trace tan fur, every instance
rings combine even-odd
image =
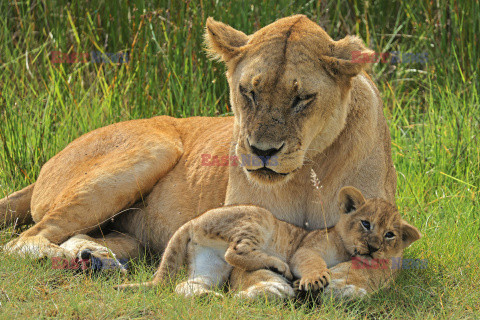
[[[9,224],[13,223],[17,225],[23,225],[27,224],[32,223],[32,220],[30,210],[30,202],[34,187],[35,184],[32,184],[23,189],[16,192],[0,200],[0,227],[3,227]]]
[[[384,198],[393,203],[396,185],[396,177],[390,154],[390,135],[382,111],[382,103],[375,85],[363,71],[364,65],[351,63],[350,58],[353,51],[368,51],[360,39],[350,36],[338,41],[332,40],[324,30],[304,16],[298,15],[278,20],[249,36],[209,17],[206,27],[206,39],[211,52],[226,63],[231,103],[235,116],[220,118],[195,117],[184,119],[176,119],[164,116],[124,122],[98,129],[75,140],[43,166],[32,192],[0,201],[0,213],[2,218],[8,206],[17,208],[17,216],[28,216],[29,208],[35,225],[7,245],[7,251],[38,256],[79,255],[58,246],[73,236],[95,232],[99,227],[112,228],[138,240],[143,245],[159,253],[163,251],[169,239],[180,226],[210,209],[226,205],[251,204],[266,208],[277,218],[310,230],[334,226],[338,220],[337,192],[345,185],[354,185],[368,197]],[[281,296],[291,295],[290,287],[274,274],[259,270],[251,272],[233,270],[232,287],[252,284],[248,292],[254,295],[266,290]],[[239,156],[252,153],[252,146],[269,154],[276,149],[277,165],[267,164],[268,171],[254,162],[243,166],[202,166],[202,154]],[[322,186],[319,193],[310,186],[310,173],[312,169],[316,172]],[[132,257],[141,253],[133,242],[131,247],[124,250]],[[215,273],[216,266],[204,273]],[[118,217],[122,209],[131,209]]]
[[[187,223],[178,230],[169,242],[154,280],[145,283],[120,285],[115,288],[121,289],[164,284],[170,279],[174,278],[179,269],[188,262],[190,278],[194,278],[197,262],[196,247],[216,249],[229,265],[224,264],[228,274],[232,266],[249,271],[264,269],[274,270],[292,281],[294,275],[298,280],[293,284],[300,290],[308,290],[317,291],[327,286],[330,281],[330,273],[328,268],[356,257],[364,257],[365,261],[389,259],[400,256],[404,248],[421,237],[417,229],[402,220],[395,206],[381,199],[373,199],[365,200],[358,188],[346,187],[340,191],[339,200],[341,211],[339,223],[329,230],[323,229],[310,232],[277,219],[267,210],[254,206],[233,206],[214,209]],[[372,224],[369,230],[362,226],[362,222]],[[385,237],[390,231],[394,235],[390,238]],[[369,292],[375,288],[369,287]],[[205,286],[205,290],[212,289]]]

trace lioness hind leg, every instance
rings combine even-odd
[[[31,184],[23,189],[11,194],[0,200],[0,229],[11,224],[15,224],[16,226],[20,226],[32,223],[33,221],[30,212],[30,204],[33,191],[35,184]]]
[[[122,210],[130,206],[150,192],[157,182],[174,167],[183,151],[182,142],[174,126],[168,123],[168,119],[150,119],[122,123],[99,129],[76,140],[45,164],[34,187],[31,204],[32,216],[36,225],[21,234],[19,238],[7,244],[5,248],[8,252],[30,254],[37,258],[63,256],[67,254],[64,249],[58,246],[72,236],[79,234],[84,234],[96,229]]]

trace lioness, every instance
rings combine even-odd
[[[301,14],[278,20],[249,36],[211,18],[206,22],[206,40],[211,54],[226,63],[233,117],[214,118],[198,117],[179,119],[163,116],[114,124],[85,134],[71,143],[43,166],[36,182],[0,201],[1,221],[22,223],[35,222],[34,226],[6,245],[5,249],[10,252],[40,257],[93,255],[101,258],[113,253],[118,259],[138,256],[145,246],[158,254],[163,251],[169,239],[178,228],[207,210],[225,205],[252,204],[268,209],[276,218],[310,230],[334,226],[339,218],[336,194],[343,186],[350,185],[359,188],[366,197],[378,197],[394,203],[396,177],[390,154],[390,137],[378,91],[364,71],[366,64],[351,62],[352,51],[371,53],[358,37],[349,36],[334,42],[320,26]],[[234,289],[243,288],[250,298],[267,293],[281,297],[294,296],[294,291],[282,276],[268,270],[248,272],[238,269],[232,270],[231,283]],[[339,294],[354,295],[367,285],[359,282],[353,287],[347,287],[357,271],[350,269],[351,263],[347,261],[332,268],[332,282],[328,287]],[[233,156],[252,155],[261,156],[264,161],[253,161],[243,166],[202,166],[201,154]],[[198,281],[209,287],[219,266],[210,264],[197,271]],[[319,188],[322,201],[318,201],[318,193],[310,186],[309,175],[313,168],[324,187]],[[272,155],[276,157],[275,166],[267,160]]]
[[[338,223],[330,229],[321,229],[310,232],[277,219],[267,210],[254,206],[231,206],[213,209],[190,221],[177,230],[168,243],[160,265],[153,280],[145,283],[120,285],[115,288],[122,289],[143,286],[154,286],[160,283],[165,283],[174,276],[187,261],[190,279],[176,286],[176,292],[187,296],[214,293],[211,287],[199,288],[195,282],[197,271],[204,262],[200,260],[204,252],[209,252],[211,259],[209,263],[223,265],[223,271],[216,274],[218,285],[224,284],[233,266],[248,271],[263,269],[275,270],[291,280],[295,277],[294,287],[300,290],[318,291],[328,285],[330,278],[329,268],[341,262],[349,261],[354,257],[364,257],[368,259],[385,260],[400,256],[404,248],[420,238],[420,232],[401,218],[395,206],[382,199],[365,199],[359,190],[353,187],[343,187],[339,193],[339,204],[342,209]],[[371,282],[380,285],[382,278]],[[192,286],[197,289],[196,293],[189,290]],[[369,292],[377,288],[368,286]]]

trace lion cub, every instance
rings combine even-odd
[[[357,256],[372,259],[383,259],[401,256],[402,250],[421,237],[420,233],[416,228],[402,220],[395,206],[381,199],[365,199],[359,190],[353,187],[343,187],[339,193],[339,201],[342,212],[338,224],[328,230],[322,229],[309,232],[293,225],[276,219],[269,211],[259,207],[243,205],[222,207],[210,210],[179,228],[168,243],[160,265],[153,280],[145,283],[120,285],[116,287],[121,289],[142,286],[153,286],[167,281],[171,277],[187,262],[190,276],[189,280],[177,286],[176,292],[188,296],[209,293],[213,293],[210,289],[226,280],[233,266],[251,271],[265,268],[279,272],[289,279],[298,278],[293,285],[300,290],[320,290],[330,282],[330,273],[328,268]],[[226,261],[218,275],[202,275],[202,264],[218,263],[218,259]],[[206,281],[209,276],[216,281]]]

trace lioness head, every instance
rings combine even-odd
[[[236,154],[242,161],[248,177],[262,184],[285,181],[307,161],[333,143],[345,125],[350,97],[351,80],[366,66],[361,63],[352,63],[351,58],[354,51],[365,53],[370,52],[359,38],[350,35],[336,42],[318,25],[301,14],[281,19],[261,29],[249,36],[209,17],[206,26],[206,41],[211,54],[226,63],[231,105],[235,116]],[[257,157],[249,158],[250,154]]]
[[[404,221],[401,217],[395,206],[382,199],[365,199],[359,190],[353,187],[345,187],[340,190],[339,197],[340,207],[343,213],[339,221],[335,227],[338,231],[349,254],[356,256],[380,259],[399,256],[403,250],[416,240],[420,239],[421,235],[418,229]]]

